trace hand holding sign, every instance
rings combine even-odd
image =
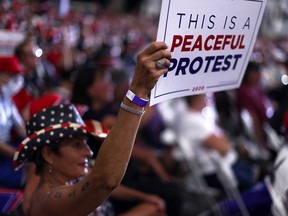
[[[172,55],[170,67],[167,72],[160,78],[151,92],[150,103],[151,106],[157,103],[173,98],[196,94],[230,89],[239,87],[251,54],[264,11],[267,0],[257,0],[253,1],[249,0],[204,0],[200,1],[196,0],[163,0],[162,5],[157,37],[157,41],[165,41]]]

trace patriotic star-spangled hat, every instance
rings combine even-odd
[[[51,144],[59,143],[65,139],[83,135],[88,136],[96,137],[97,139],[102,140],[106,137],[108,133],[108,129],[99,122],[94,121],[93,127],[90,125],[89,127],[85,124],[80,115],[76,109],[74,105],[70,104],[71,103],[65,104],[61,103],[61,104],[44,109],[37,113],[27,122],[26,126],[27,136],[19,145],[14,155],[13,164],[14,169],[17,170],[22,167],[25,162],[30,161],[34,161],[35,153],[40,150],[44,146],[48,146]]]

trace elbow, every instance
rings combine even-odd
[[[106,181],[106,185],[105,183],[103,189],[104,187],[104,190],[111,192],[115,190],[113,189],[115,189],[119,186],[121,181],[108,181],[107,183]]]

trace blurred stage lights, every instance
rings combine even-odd
[[[41,57],[43,53],[43,50],[41,48],[37,48],[35,51],[35,56],[37,57]]]
[[[285,75],[282,75],[281,80],[282,84],[284,85],[288,85],[288,77],[285,73]]]

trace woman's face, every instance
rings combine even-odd
[[[23,52],[20,58],[21,62],[24,66],[26,68],[26,72],[29,73],[37,66],[37,61],[38,61],[34,53],[35,47],[36,49],[35,45],[31,44],[27,44],[24,48],[23,46]]]
[[[59,154],[54,154],[53,159],[53,173],[56,172],[63,176],[66,180],[72,180],[76,178],[82,177],[87,175],[89,169],[88,158],[92,156],[92,152],[90,148],[87,144],[86,142],[86,138],[82,137],[77,137],[73,138],[70,138],[63,141],[60,145]]]
[[[111,76],[109,72],[97,72],[93,83],[88,90],[88,93],[92,99],[93,100],[98,102],[102,102],[104,103],[113,101],[114,97],[114,86],[112,81],[111,80]]]

